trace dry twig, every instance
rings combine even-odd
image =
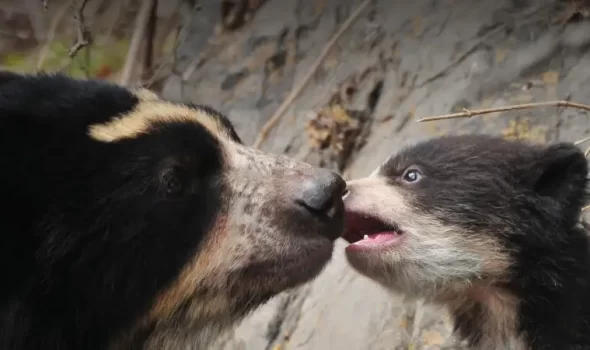
[[[145,50],[143,74],[144,78],[146,78],[152,74],[154,53],[154,41],[156,30],[157,14],[158,0],[154,0],[150,10],[150,13],[145,36],[146,42]]]
[[[371,2],[371,0],[364,0],[342,25],[340,29],[334,35],[326,45],[320,55],[316,59],[301,81],[293,89],[288,96],[273,115],[263,126],[254,144],[254,148],[258,148],[266,138],[271,129],[277,124],[283,114],[299,95],[325,59],[336,42],[343,34],[358,18],[363,11]]]
[[[86,6],[88,0],[81,0],[81,2],[77,8],[75,13],[74,18],[76,22],[77,40],[75,44],[69,49],[68,54],[71,59],[82,49],[90,44],[92,39],[90,31],[87,27],[85,21],[83,13]],[[74,0],[75,5],[78,1]]]
[[[575,145],[578,145],[589,140],[590,140],[590,137],[586,137],[586,138],[579,140],[575,142]],[[585,157],[589,157],[588,156],[590,153],[590,147],[587,147],[584,153]]]
[[[145,34],[151,11],[155,0],[143,0],[136,18],[135,27],[132,36],[127,56],[121,73],[120,80],[120,85],[128,85],[130,81],[133,72],[142,41],[145,37]]]
[[[575,145],[579,145],[580,144],[586,142],[590,140],[590,136],[589,136],[587,137],[586,137],[582,139],[578,140],[574,142]]]
[[[39,71],[42,67],[44,63],[48,53],[49,53],[50,47],[55,38],[57,29],[62,20],[70,6],[69,4],[64,4],[58,11],[52,19],[51,22],[48,34],[47,35],[45,44],[40,52],[37,62],[36,66],[36,70]],[[45,1],[44,3],[45,7],[47,4]]]
[[[457,66],[479,49],[490,37],[498,33],[505,28],[501,25],[491,30],[481,37],[475,42],[466,50],[449,63],[442,69],[436,73],[420,82],[421,83],[416,84],[417,88],[420,88],[444,76],[453,68]]]
[[[473,116],[507,111],[527,109],[546,107],[566,107],[575,108],[587,111],[590,111],[590,105],[581,104],[563,100],[558,101],[553,101],[513,105],[501,107],[476,110],[463,109],[463,112],[435,116],[427,117],[418,120],[418,122],[441,120],[460,118],[469,118]]]
[[[176,56],[177,48],[179,44],[179,36],[181,29],[177,28],[176,30],[172,54],[165,57],[153,68],[153,72],[149,78],[145,79],[142,83],[143,87],[149,88],[155,83],[159,80],[169,75],[173,69],[177,61]]]

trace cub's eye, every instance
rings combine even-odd
[[[402,177],[402,178],[405,182],[412,183],[420,181],[422,177],[422,175],[419,170],[418,170],[414,168],[411,168],[406,170]]]

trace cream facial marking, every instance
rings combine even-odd
[[[141,134],[148,132],[153,123],[162,122],[192,122],[197,123],[208,129],[214,135],[226,134],[225,130],[217,121],[217,120],[204,111],[200,110],[196,110],[184,105],[151,99],[151,95],[147,93],[141,93],[140,101],[137,105],[131,112],[122,115],[106,123],[100,124],[94,124],[89,127],[89,134],[93,139],[104,142],[114,142],[121,139],[130,138],[134,138]]]

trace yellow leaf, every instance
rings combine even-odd
[[[535,143],[543,143],[546,141],[547,131],[547,127],[543,126],[531,126],[529,122],[528,118],[523,118],[517,121],[515,120],[510,120],[508,127],[502,130],[503,138],[511,140],[523,140]]]
[[[406,317],[405,317],[400,321],[399,326],[404,329],[407,329],[408,325],[408,321]]]
[[[177,44],[177,37],[176,33],[172,32],[165,38],[163,45],[162,46],[162,52],[165,53],[173,53],[174,50]]]
[[[349,122],[351,118],[350,117],[346,111],[339,105],[334,105],[331,110],[334,121],[341,124],[345,124]]]
[[[440,332],[436,331],[425,331],[423,335],[423,338],[425,345],[440,345],[444,344],[445,340],[445,339]]]
[[[503,49],[498,49],[495,54],[495,59],[496,63],[500,63],[500,62],[504,61],[505,58],[507,54],[507,50]]]
[[[420,36],[420,35],[422,32],[422,17],[420,16],[416,16],[413,21],[413,32],[416,37]]]
[[[329,70],[334,69],[339,63],[340,62],[339,59],[335,58],[327,58],[324,63],[323,65],[324,69]]]
[[[548,71],[543,73],[542,78],[545,84],[551,85],[555,85],[558,84],[559,80],[559,73],[555,71]]]
[[[315,6],[314,10],[316,15],[321,13],[323,10],[325,6],[325,1],[321,0],[315,2]]]

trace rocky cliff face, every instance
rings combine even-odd
[[[418,118],[469,108],[483,108],[510,104],[564,99],[590,104],[590,23],[584,3],[553,0],[525,1],[416,0],[412,1],[377,0],[372,3],[338,41],[305,88],[261,145],[262,149],[299,158],[314,164],[341,170],[347,179],[366,175],[390,154],[407,143],[442,134],[485,133],[540,142],[583,139],[590,131],[590,117],[580,109],[546,108],[435,122],[417,123]],[[333,35],[362,1],[356,0],[267,0],[256,12],[249,22],[236,31],[214,36],[212,23],[219,18],[218,8],[209,4],[197,12],[186,11],[187,30],[178,51],[177,74],[167,80],[164,90],[166,97],[211,105],[229,115],[246,143],[253,143],[263,125],[302,78]],[[338,243],[333,261],[315,282],[280,296],[256,312],[210,349],[450,349],[461,348],[450,335],[451,329],[444,311],[433,307],[407,303],[353,272],[346,264],[343,254],[344,241]]]

